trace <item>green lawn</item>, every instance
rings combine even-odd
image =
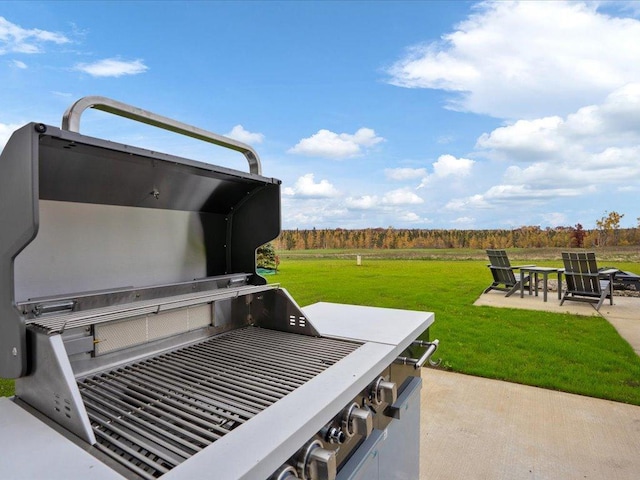
[[[269,281],[282,284],[302,306],[321,301],[431,311],[436,313],[436,321],[431,330],[431,338],[440,338],[440,346],[435,357],[442,357],[444,368],[473,375],[499,379],[640,405],[640,359],[604,318],[532,311],[472,306],[474,301],[491,280],[485,260],[466,260],[376,259],[366,255],[361,266],[356,266],[354,253],[327,258],[318,258],[282,255],[279,273],[269,277]],[[640,273],[640,263],[619,260],[599,262]],[[12,395],[13,382],[0,380],[0,395]],[[527,263],[558,265],[558,261],[529,259]]]
[[[487,307],[473,307],[473,302],[492,280],[484,261],[398,260],[366,259],[361,266],[357,266],[353,255],[348,259],[287,259],[281,263],[279,273],[268,279],[285,287],[301,306],[321,301],[432,311],[436,313],[436,321],[431,330],[431,338],[440,338],[440,347],[436,356],[442,357],[444,367],[454,371],[640,405],[640,358],[604,318]],[[639,264],[617,262],[616,267],[640,272]]]

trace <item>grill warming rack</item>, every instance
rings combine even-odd
[[[204,304],[218,300],[223,300],[262,292],[271,288],[276,289],[277,285],[270,286],[247,286],[224,290],[218,290],[210,292],[200,292],[175,296],[164,299],[143,300],[125,305],[114,305],[91,310],[60,314],[41,317],[36,317],[26,321],[26,325],[31,325],[45,329],[48,334],[55,333],[62,333],[67,329],[84,327],[150,314],[158,314],[177,309]]]

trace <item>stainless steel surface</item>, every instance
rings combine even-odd
[[[341,304],[325,302],[319,302],[303,308],[304,313],[313,320],[313,324],[320,334],[335,337],[393,345],[399,356],[417,338],[423,333],[434,320],[434,314],[429,312],[405,310]]]
[[[432,361],[431,358],[439,346],[439,340],[437,339],[431,342],[422,341],[418,340],[413,342],[413,345],[417,345],[423,347],[427,347],[427,349],[419,359],[409,358],[410,357],[399,356],[395,361],[395,363],[403,365],[412,365],[416,369],[423,367],[428,360],[431,366],[438,366],[442,360]]]
[[[298,479],[297,471],[291,466],[285,465],[276,472],[273,476],[273,480],[289,480]]]
[[[320,435],[324,440],[332,444],[341,444],[345,442],[348,438],[346,434],[342,428],[337,427],[333,425],[329,425],[321,430]]]
[[[72,479],[93,480],[125,480],[121,475],[76,444],[49,426],[30,411],[26,410],[7,397],[0,397],[0,464],[1,478],[9,480],[68,480]]]
[[[360,408],[359,404],[354,402],[345,410],[342,424],[344,433],[349,437],[351,437],[356,434],[365,436],[365,437],[371,434],[373,427],[373,418],[371,410],[363,408]]]
[[[203,227],[198,213],[107,205],[40,200],[39,204],[39,229],[37,237],[15,258],[15,299],[20,302],[33,298],[130,286],[160,285],[206,277],[206,253],[201,242],[195,241],[204,237]]]
[[[422,380],[418,377],[411,377],[399,397],[395,406],[402,414],[382,430],[375,430],[363,443],[338,473],[337,480],[372,480],[407,479],[416,480],[420,478],[427,478],[420,475],[420,465],[417,460],[421,456],[420,437],[420,395]]]
[[[335,452],[333,451],[324,449],[322,442],[318,440],[314,440],[308,444],[302,449],[298,465],[298,471],[302,480],[333,480],[336,478],[337,470]]]
[[[375,405],[380,405],[384,403],[389,404],[393,404],[397,398],[397,385],[393,382],[387,381],[381,376],[372,387],[370,395],[372,403]]]
[[[249,420],[359,347],[356,343],[304,336],[251,327],[230,332],[182,349],[163,354],[110,371],[92,375],[79,381],[79,388],[98,442],[97,447],[144,478],[157,478]]]
[[[95,437],[88,420],[86,412],[71,368],[69,364],[61,336],[57,335],[50,336],[40,332],[29,332],[28,342],[32,355],[29,375],[16,379],[15,384],[15,392],[17,398],[35,408],[79,437],[90,444],[95,443]]]
[[[226,137],[153,113],[115,100],[100,96],[89,96],[80,99],[70,106],[64,114],[62,121],[62,129],[74,132],[79,132],[81,115],[88,108],[99,110],[164,129],[210,143],[237,151],[243,154],[248,161],[251,173],[261,175],[261,165],[258,155],[252,147],[236,140]]]
[[[422,345],[428,347],[423,356],[419,359],[415,365],[415,368],[418,369],[422,367],[428,360],[431,366],[435,366],[439,365],[440,361],[432,361],[431,358],[439,346],[439,341],[440,340],[436,339],[431,342],[427,342]]]
[[[276,237],[280,229],[280,180],[261,176],[258,156],[244,144],[102,97],[86,97],[72,106],[63,119],[64,130],[34,122],[13,133],[0,158],[0,220],[4,228],[0,231],[0,375],[16,376],[16,398],[9,408],[0,403],[0,419],[18,405],[61,438],[73,441],[108,465],[95,471],[136,479],[186,479],[212,475],[220,479],[253,480],[296,478],[331,480],[363,441],[390,427],[400,407],[394,401],[415,369],[391,363],[434,321],[431,313],[321,303],[302,310],[287,292],[256,274],[256,248]],[[82,135],[77,131],[83,110],[92,107],[242,152],[250,162],[250,174]],[[49,459],[60,452],[60,462],[75,462],[71,449],[25,441],[2,450],[6,455]],[[0,443],[7,445],[12,437],[21,437],[22,422],[0,429]],[[51,474],[71,472],[66,478],[85,478],[81,471],[52,464]],[[22,469],[18,465],[2,471],[14,478]],[[78,456],[86,466],[86,453]]]
[[[56,297],[34,298],[29,301],[17,302],[16,307],[27,320],[38,317],[38,306],[48,305],[52,303],[73,302],[72,312],[78,312],[122,305],[156,299],[163,299],[188,294],[195,294],[199,292],[210,292],[214,290],[223,290],[229,288],[232,281],[236,285],[242,279],[241,285],[250,285],[253,273],[235,273],[237,274],[218,275],[201,279],[195,279],[182,282],[135,288],[127,287],[95,291],[75,292],[69,297]]]
[[[107,292],[102,298],[117,299],[160,285],[180,284],[238,273],[249,273],[248,284],[264,285],[267,281],[255,273],[255,249],[276,237],[280,230],[280,180],[274,179],[94,138],[32,122],[12,134],[0,157],[0,274],[0,376],[15,378],[26,375],[29,355],[26,346],[26,322],[40,304],[40,310],[82,297],[94,291]],[[19,304],[31,304],[34,308],[26,312],[15,307]],[[89,307],[78,300],[72,312]]]
[[[270,286],[247,286],[237,289],[226,289],[209,292],[200,292],[172,297],[137,302],[124,305],[111,306],[73,313],[67,313],[45,317],[39,317],[29,320],[27,324],[37,326],[46,330],[50,333],[60,332],[64,329],[75,328],[120,320],[150,314],[155,314],[214,301],[237,297],[254,293],[261,293],[279,287],[276,285]]]
[[[164,480],[195,478],[215,464],[217,478],[251,480],[268,478],[282,465],[289,462],[292,455],[317,434],[356,397],[360,395],[396,357],[395,348],[389,345],[377,344],[368,342],[363,345],[263,411],[244,424],[167,473]]]
[[[314,448],[309,455],[310,471],[309,478],[312,480],[335,480],[337,472],[336,457],[335,452],[321,448]]]
[[[38,186],[33,174],[38,171],[37,160],[33,156],[29,159],[29,153],[37,146],[34,137],[33,125],[28,125],[13,133],[0,155],[0,223],[1,227],[0,236],[0,377],[17,378],[26,373],[28,360],[24,319],[14,307],[13,270],[13,260],[21,251],[37,234],[37,208],[34,197],[34,190]]]

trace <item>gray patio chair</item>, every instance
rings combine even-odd
[[[591,303],[598,312],[606,297],[609,297],[611,306],[613,303],[613,278],[618,270],[613,268],[609,269],[598,270],[595,253],[591,252],[563,252],[562,257],[565,270],[564,271],[566,288],[561,299],[560,306],[567,300],[579,301]]]
[[[525,275],[520,272],[514,272],[514,270],[518,270],[522,268],[534,266],[530,265],[512,266],[505,250],[487,249],[486,251],[490,262],[489,267],[493,277],[493,283],[482,292],[487,293],[492,290],[507,291],[506,297],[510,296],[520,288],[521,277],[522,279],[523,288],[529,285],[530,275]]]

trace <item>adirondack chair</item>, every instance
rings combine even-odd
[[[486,250],[490,263],[488,266],[490,269],[494,280],[492,284],[484,290],[484,294],[492,290],[499,290],[507,292],[506,297],[510,296],[520,288],[522,279],[522,288],[529,285],[530,275],[525,275],[520,272],[513,272],[526,267],[530,267],[534,265],[512,266],[505,250],[488,249]]]
[[[563,252],[562,257],[565,270],[564,271],[566,288],[561,299],[560,306],[567,300],[590,302],[598,312],[606,297],[609,297],[611,306],[613,303],[613,278],[618,270],[613,268],[601,270],[598,269],[596,260],[595,253],[591,252]]]

